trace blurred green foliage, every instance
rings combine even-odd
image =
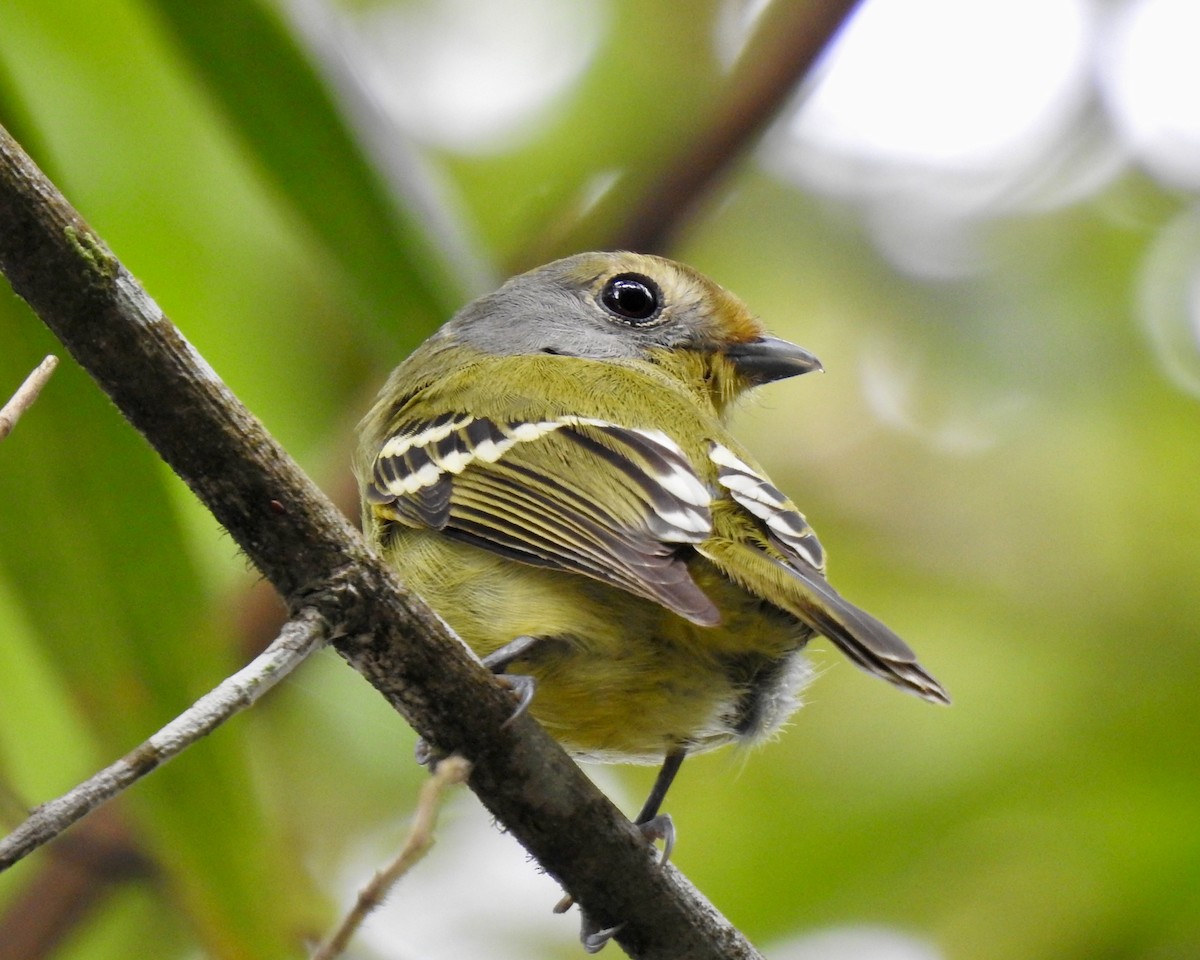
[[[1200,407],[1164,377],[1133,313],[1141,261],[1161,227],[1189,200],[1130,172],[1085,201],[992,222],[984,234],[985,270],[941,281],[907,278],[878,255],[852,209],[788,186],[746,161],[673,252],[738,292],[779,332],[815,350],[829,374],[770,388],[739,416],[738,430],[821,532],[838,587],[906,635],[957,700],[947,712],[899,696],[818,648],[819,681],[786,735],[747,758],[731,752],[689,760],[668,804],[682,835],[675,861],[729,917],[765,948],[825,926],[890,925],[951,958],[1174,958],[1200,954],[1199,707]],[[0,6],[0,122],[11,129],[223,377],[327,490],[346,497],[351,427],[390,367],[471,290],[417,212],[402,205],[305,47],[266,0],[190,4],[161,0],[8,0]],[[261,602],[243,558],[69,359],[0,451],[0,777],[6,823],[130,748],[250,656],[243,610]],[[118,886],[74,928],[56,956],[82,960],[143,956],[298,957],[357,879],[346,859],[402,820],[420,781],[406,727],[353,673],[325,654],[258,706],[133,789],[118,805],[132,842],[156,863],[155,875]],[[614,172],[643,185],[703,118],[728,75],[696,50],[708,43],[718,5],[622,0],[612,3],[593,59],[540,126],[503,148],[467,153],[429,146],[423,154],[483,275],[570,242],[602,244],[621,208],[621,185],[587,221],[588,190]],[[0,297],[0,393],[6,395],[55,343],[17,300]],[[558,920],[554,940],[497,937],[495,956],[578,956],[572,920]],[[20,896],[54,853],[44,851],[0,877],[0,918]],[[472,863],[461,862],[452,923],[475,912]],[[621,771],[631,798],[649,785],[650,771]],[[396,896],[398,912],[422,881],[419,871]]]

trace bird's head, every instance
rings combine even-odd
[[[769,336],[761,323],[740,300],[696,270],[663,258],[626,252],[579,253],[512,278],[497,291],[471,303],[443,328],[442,335],[494,354],[550,354],[594,359],[649,362],[690,387],[707,392],[718,411],[748,387],[821,369],[815,356],[790,342]]]

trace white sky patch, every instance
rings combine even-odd
[[[1090,3],[1078,0],[870,0],[851,21],[828,60],[827,71],[795,119],[792,133],[849,152],[870,153],[929,166],[958,166],[987,163],[1060,122],[1064,108],[1076,103],[1085,76],[1092,21]]]
[[[1103,87],[1120,133],[1153,174],[1173,186],[1200,190],[1200,3],[1195,0],[1131,0],[1114,19],[1101,56]]]
[[[831,49],[793,115],[784,118],[766,145],[764,160],[770,170],[802,187],[858,205],[875,246],[902,272],[925,279],[955,279],[983,272],[990,263],[978,229],[998,216],[1047,209],[1075,201],[1104,186],[1123,168],[1124,156],[1105,128],[1095,139],[1080,138],[1080,126],[1095,98],[1092,71],[1098,15],[1091,0],[867,0]]]

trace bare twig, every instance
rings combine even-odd
[[[789,102],[801,81],[860,0],[774,0],[761,16],[755,31],[712,114],[713,119],[643,190],[638,202],[630,206],[631,216],[618,230],[611,247],[649,252],[666,252],[678,232],[723,177],[757,140],[782,107]]]
[[[622,924],[615,938],[629,955],[644,960],[747,960],[760,955],[670,864],[660,869],[639,831],[597,790],[555,742],[526,713],[511,724],[512,696],[368,548],[355,530],[229,390],[95,234],[0,127],[0,266],[13,286],[204,503],[296,611],[311,607],[323,617],[338,650],[441,754],[459,753],[473,762],[470,786],[492,813],[603,927]]]
[[[225,680],[132,751],[60,797],[39,805],[21,825],[0,841],[0,870],[8,867],[110,799],[256,701],[327,640],[327,623],[310,607],[286,624],[280,634],[260,656]]]
[[[34,369],[4,406],[0,410],[0,441],[4,440],[11,432],[20,418],[35,401],[58,364],[58,357],[49,355]]]
[[[460,756],[453,756],[444,759],[437,764],[433,774],[422,786],[413,820],[401,850],[393,861],[374,875],[372,879],[359,893],[354,906],[343,919],[331,937],[313,955],[312,960],[334,960],[343,954],[352,938],[370,913],[378,907],[403,876],[422,859],[434,843],[433,833],[443,794],[448,787],[465,782],[470,772],[471,764]]]
[[[579,221],[572,214],[564,223],[548,222],[509,265],[512,271],[528,269],[545,260],[587,249],[622,249],[665,254],[730,171],[751,151],[776,116],[794,97],[799,85],[861,0],[773,0],[759,16],[753,34],[716,96],[699,106],[693,126],[679,137],[679,148],[665,157],[656,168],[631,170]]]

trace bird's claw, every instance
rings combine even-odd
[[[665,844],[657,865],[660,869],[667,864],[674,847],[676,835],[672,819],[669,814],[660,814],[648,820],[634,825],[651,846],[660,840]],[[596,928],[586,913],[582,913],[580,938],[586,952],[596,954],[625,924],[619,924],[606,928]],[[553,906],[553,913],[560,914],[567,912],[576,902],[570,894],[566,894]]]
[[[651,845],[660,840],[663,841],[663,848],[659,863],[660,868],[668,862],[675,844],[676,834],[672,819],[669,814],[660,814],[644,822],[634,824]]]
[[[482,663],[496,676],[499,681],[515,693],[518,701],[515,711],[502,725],[501,729],[506,729],[526,711],[535,693],[536,683],[532,676],[517,674],[511,675],[504,673],[510,665],[524,658],[540,644],[540,638],[522,634],[482,659]]]
[[[431,771],[441,757],[437,753],[434,749],[424,737],[418,737],[414,746],[414,756],[418,764],[430,768]]]
[[[527,675],[517,675],[497,674],[496,679],[506,686],[516,695],[517,705],[514,711],[501,726],[502,730],[509,728],[527,709],[534,696],[536,689],[536,682],[534,677]]]
[[[597,953],[623,928],[624,924],[619,924],[605,928],[595,928],[585,913],[581,927],[580,940],[586,953],[591,954]]]
[[[508,729],[527,709],[532,700],[536,690],[536,682],[533,676],[496,674],[496,679],[503,685],[509,688],[516,696],[517,704],[513,712],[501,725],[500,730]],[[432,769],[438,760],[442,759],[442,755],[437,753],[423,737],[418,737],[414,749],[414,756],[419,764]]]

